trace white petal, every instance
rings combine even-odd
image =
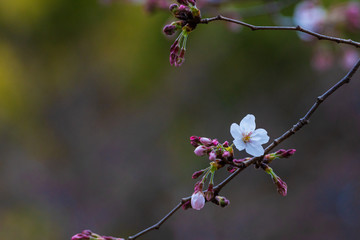
[[[240,133],[240,128],[238,124],[234,123],[231,125],[230,132],[231,134],[234,139],[238,139],[239,138],[241,139],[243,137],[241,131]]]
[[[249,114],[243,118],[240,123],[240,130],[241,132],[246,134],[255,130],[256,126],[255,121],[255,116],[251,114]]]
[[[257,144],[249,143],[246,145],[246,149],[245,149],[247,153],[255,157],[260,156],[264,154],[264,150],[262,146]]]
[[[239,151],[241,151],[245,149],[246,145],[241,139],[235,139],[233,142],[236,147]]]
[[[252,135],[251,136],[251,142],[258,144],[264,144],[268,142],[270,138],[269,137],[267,134],[267,131],[264,129],[256,129]]]

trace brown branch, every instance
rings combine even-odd
[[[305,115],[290,129],[281,136],[273,141],[265,150],[265,154],[269,152],[278,145],[301,129],[304,126],[309,123],[309,119],[319,106],[325,100],[343,85],[349,82],[360,66],[360,58],[349,72],[339,81],[324,93],[321,96],[317,97],[316,101]],[[227,184],[234,178],[243,170],[249,166],[258,162],[263,159],[263,155],[259,157],[254,157],[244,162],[237,170],[216,186],[213,188],[216,196],[226,184]],[[183,204],[191,199],[191,195],[190,197],[183,198],[178,205],[177,205],[163,218],[159,222],[148,228],[132,236],[128,237],[129,240],[133,240],[154,229],[159,229],[162,224],[166,221],[176,212],[180,209]]]
[[[354,46],[359,49],[360,45],[360,42],[357,42],[350,39],[345,39],[334,37],[329,36],[321,34],[305,29],[300,26],[258,26],[254,25],[241,21],[225,17],[221,15],[219,15],[211,18],[207,18],[201,19],[200,23],[203,24],[207,24],[214,21],[223,21],[230,22],[244,26],[249,28],[254,31],[257,30],[278,30],[297,31],[305,33],[313,36],[319,39],[320,40],[324,40],[333,41],[333,42],[346,44]]]
[[[132,236],[129,236],[128,238],[129,240],[133,240],[152,230],[158,230],[163,223],[169,218],[178,210],[180,209],[183,204],[191,198],[192,197],[188,197],[181,200],[180,203],[173,208],[169,213],[158,222],[152,226],[146,229],[145,229],[138,233]]]

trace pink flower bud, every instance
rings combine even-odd
[[[282,195],[282,196],[286,196],[287,194],[287,184],[278,177],[277,177],[275,181],[275,185],[276,183],[278,193]]]
[[[243,163],[245,161],[249,159],[250,158],[245,158],[243,159],[233,159],[233,163],[237,165],[239,165]]]
[[[177,55],[174,53],[170,53],[170,55],[169,60],[171,65],[174,65],[177,59]]]
[[[200,138],[196,136],[191,136],[190,139],[191,146],[192,144],[194,147],[198,147],[200,143],[200,139],[199,141]]]
[[[226,151],[224,151],[224,153],[222,155],[223,158],[227,158],[231,156],[230,152]]]
[[[178,47],[179,43],[179,41],[177,40],[175,40],[173,44],[172,44],[170,48],[170,52],[174,52],[176,48],[179,49],[179,45]],[[176,53],[178,52],[177,50]]]
[[[194,151],[194,153],[198,156],[204,156],[206,154],[207,150],[207,148],[205,146],[201,145],[197,147]]]
[[[288,149],[290,150],[286,150],[286,152],[282,154],[283,159],[284,158],[287,158],[295,154],[296,150],[297,149]]]
[[[84,233],[80,233],[75,235],[70,239],[73,240],[86,240],[90,239],[90,236],[88,235],[82,234]]]
[[[205,203],[205,199],[204,194],[200,191],[196,192],[195,191],[192,195],[191,200],[191,205],[193,209],[198,210],[202,209],[204,207]]]
[[[214,192],[212,191],[206,191],[204,194],[206,200],[209,201],[212,199],[213,199],[214,195]]]
[[[287,151],[284,149],[280,149],[274,153],[277,155],[281,155],[285,153]]]
[[[183,210],[186,210],[190,208],[191,206],[191,201],[189,200],[190,201],[186,201],[182,206]]]
[[[163,29],[163,32],[167,35],[173,35],[176,31],[176,26],[171,24],[172,25],[165,25]]]
[[[224,197],[222,196],[216,196],[215,198],[220,206],[223,207],[224,207],[230,204],[230,201]]]
[[[180,13],[181,12],[186,11],[188,11],[188,7],[187,7],[184,5],[180,5],[179,8]]]
[[[235,172],[238,168],[232,166],[228,166],[230,167],[227,167],[227,171],[231,173]]]
[[[210,146],[212,144],[212,140],[208,138],[204,137],[201,137],[200,140],[201,143],[207,146]]]
[[[179,6],[178,5],[174,3],[175,4],[171,4],[169,7],[170,12],[174,13],[177,9],[178,11]]]
[[[209,157],[210,162],[211,161],[215,161],[216,159],[216,153],[212,152],[210,152]]]
[[[210,201],[214,196],[213,184],[209,184],[208,188],[204,195],[205,195],[205,199],[208,201]]]
[[[202,192],[203,190],[203,185],[204,185],[202,181],[200,181],[196,183],[194,187],[194,192],[198,192],[198,191]]]
[[[212,142],[213,145],[216,146],[219,144],[219,143],[217,139],[213,139]]]
[[[229,145],[228,141],[226,141],[222,144],[223,146],[224,147],[229,147]]]
[[[193,179],[195,179],[202,175],[204,172],[204,170],[199,170],[201,171],[197,171],[193,173],[192,178]]]

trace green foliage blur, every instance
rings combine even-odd
[[[346,74],[338,63],[326,71],[317,72],[310,66],[315,42],[303,43],[294,32],[251,31],[243,28],[234,32],[228,24],[217,22],[200,26],[189,36],[185,63],[179,68],[171,67],[168,60],[170,46],[175,38],[167,38],[161,31],[164,25],[174,20],[167,11],[146,12],[143,5],[120,1],[106,4],[93,0],[62,1],[58,0],[14,0],[0,2],[0,239],[64,240],[86,228],[103,235],[122,237],[131,235],[155,223],[183,198],[192,194],[194,181],[190,178],[194,171],[207,167],[208,160],[195,156],[189,141],[191,134],[232,141],[229,131],[231,123],[238,122],[248,113],[255,114],[257,126],[267,130],[272,140],[290,128],[310,107],[318,96]],[[158,230],[138,239],[230,239],[356,239],[360,220],[359,136],[360,132],[360,81],[358,72],[351,83],[332,96],[314,115],[310,125],[279,147],[284,148],[296,148],[298,152],[290,159],[274,162],[273,169],[289,186],[288,196],[282,199],[269,177],[260,170],[248,169],[227,186],[221,193],[231,200],[231,205],[223,209],[209,204],[201,211],[180,211]],[[270,16],[259,16],[247,19],[251,24],[271,25]],[[224,168],[215,178],[216,184],[228,175]],[[327,48],[336,49],[345,46],[321,41]],[[205,17],[216,16],[217,12],[204,12]],[[283,13],[290,14],[293,9],[291,5]],[[359,33],[350,36],[359,42]],[[245,157],[244,153],[235,152],[238,157]]]

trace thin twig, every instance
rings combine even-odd
[[[290,129],[281,136],[273,141],[265,150],[265,154],[269,152],[278,145],[301,129],[304,126],[309,123],[309,119],[323,101],[324,101],[344,84],[349,83],[352,77],[360,67],[360,58],[352,68],[346,75],[346,76],[339,81],[324,93],[321,96],[317,97],[316,101],[305,115]],[[128,237],[129,240],[133,240],[154,229],[159,229],[162,224],[166,221],[176,212],[180,209],[182,205],[191,199],[191,196],[184,198],[163,218],[159,222],[148,228],[132,236]],[[217,195],[226,184],[227,184],[243,170],[249,166],[256,163],[264,157],[262,156],[260,157],[254,157],[246,161],[234,172],[214,188],[215,195]]]
[[[128,237],[129,240],[133,240],[148,232],[152,230],[159,229],[162,224],[169,218],[179,209],[180,209],[184,202],[188,201],[191,198],[184,198],[186,199],[182,199],[178,205],[177,205],[164,217],[157,223],[150,227],[146,229],[145,229],[138,233],[132,236]]]
[[[302,32],[313,36],[319,39],[320,40],[325,40],[332,41],[338,43],[348,44],[354,46],[359,49],[360,45],[360,42],[357,42],[350,39],[345,39],[334,37],[329,36],[321,34],[305,29],[300,26],[258,26],[254,25],[241,21],[225,17],[221,15],[219,15],[211,18],[207,18],[201,19],[200,23],[203,24],[207,24],[214,21],[225,21],[230,22],[244,26],[249,28],[252,30],[278,30],[297,31]]]

